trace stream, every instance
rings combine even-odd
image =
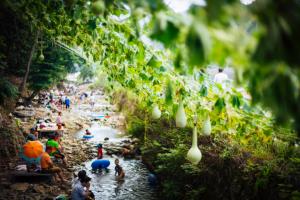
[[[112,154],[112,156],[106,155],[104,150],[103,159],[110,160],[110,166],[108,167],[108,171],[103,170],[102,172],[92,173],[91,164],[96,158],[88,161],[79,166],[76,167],[76,173],[83,169],[87,171],[87,175],[92,178],[91,183],[91,189],[95,195],[95,199],[100,199],[107,200],[111,199],[130,200],[135,200],[139,199],[148,200],[154,200],[158,199],[156,189],[148,183],[148,178],[149,172],[141,160],[133,159],[125,159]],[[107,123],[102,123],[94,120],[89,129],[89,130],[95,136],[87,141],[95,145],[100,143],[104,144],[104,138],[110,138],[105,143],[113,144],[128,139],[120,130],[107,125]],[[116,117],[118,115],[111,110],[111,106],[108,102],[104,101],[105,96],[101,95],[95,95],[97,102],[92,110],[90,104],[80,104],[73,106],[73,111],[82,116],[91,118],[91,121],[95,116],[108,113],[112,116]],[[115,158],[119,158],[120,164],[125,172],[125,181],[119,182],[115,179],[114,162]],[[84,135],[85,129],[83,129],[74,134],[74,137],[80,138]],[[99,110],[96,112],[92,111]],[[109,119],[104,121],[111,120]]]

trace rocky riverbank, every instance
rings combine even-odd
[[[10,161],[5,172],[0,174],[0,190],[1,188],[0,199],[9,199],[13,200],[26,199],[31,200],[48,199],[52,199],[62,194],[69,196],[71,191],[71,182],[74,177],[74,172],[81,165],[88,160],[94,159],[97,155],[97,149],[94,143],[89,142],[80,138],[75,138],[74,133],[82,129],[89,127],[94,119],[84,113],[84,110],[89,111],[89,105],[87,101],[77,101],[78,105],[72,105],[76,108],[67,111],[63,109],[63,120],[66,124],[61,143],[64,149],[64,153],[68,162],[67,168],[60,163],[54,163],[62,168],[64,176],[68,180],[68,184],[53,183],[49,184],[45,183],[15,182],[12,180],[10,174],[14,174],[16,166],[20,163],[17,158]],[[58,109],[54,107],[48,108],[37,103],[30,107],[18,106],[13,114],[20,128],[24,130],[29,130],[33,125],[37,119],[43,119],[47,118],[54,122],[56,117]],[[129,157],[134,157],[138,152],[138,139],[129,139],[119,142],[111,142],[108,140],[103,141],[104,154],[109,155],[120,155],[122,154]],[[124,124],[124,117],[115,113],[115,108],[106,101],[106,97],[101,92],[100,97],[102,98],[97,98],[96,106],[98,102],[100,104],[93,109],[98,112],[104,111],[110,115],[110,119],[103,120],[103,123],[108,126],[123,128]],[[45,144],[48,139],[44,138],[40,141]],[[76,102],[75,96],[71,96],[71,101]],[[107,105],[103,106],[104,101]]]

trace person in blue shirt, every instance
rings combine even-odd
[[[65,103],[66,109],[69,109],[70,107],[70,103],[71,103],[69,98],[67,96],[65,99]]]

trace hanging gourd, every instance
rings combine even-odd
[[[41,62],[42,61],[44,60],[43,49],[43,45],[41,44],[43,44],[41,40],[40,54],[38,58]]]
[[[42,52],[41,53],[39,56],[39,60],[42,61],[44,60],[44,56]]]
[[[208,115],[207,118],[204,120],[203,127],[202,131],[204,135],[209,136],[211,133],[211,125],[210,118]]]
[[[95,15],[99,15],[103,13],[105,9],[105,5],[104,1],[100,0],[97,0],[99,1],[94,1],[96,2],[92,3],[91,9],[92,11]]]
[[[184,102],[180,101],[178,109],[176,115],[176,127],[178,127],[182,128],[186,126],[187,122],[187,120],[184,108],[183,103]]]
[[[161,112],[157,104],[154,104],[152,111],[152,118],[155,119],[159,119],[161,116]]]
[[[202,155],[200,149],[198,148],[197,139],[197,128],[195,124],[193,131],[192,147],[190,149],[187,154],[187,158],[192,164],[197,165],[200,161],[202,157]]]

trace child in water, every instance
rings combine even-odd
[[[117,180],[122,180],[124,178],[125,174],[122,168],[119,164],[119,159],[115,159],[115,166],[116,164],[115,169],[115,176],[117,176]]]
[[[87,129],[86,128],[86,133],[84,134],[88,135],[91,135],[91,132]]]
[[[98,144],[97,146],[98,150],[97,158],[100,159],[104,158],[103,157],[103,155],[102,144]]]

